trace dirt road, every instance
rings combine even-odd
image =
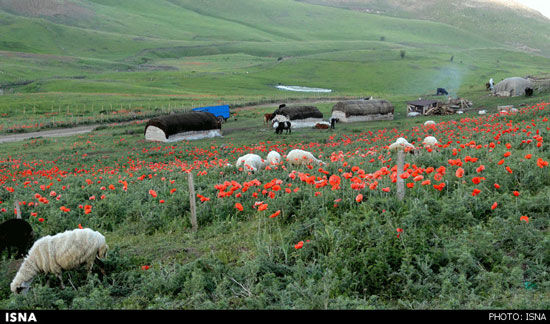
[[[100,125],[89,125],[87,126],[82,126],[70,128],[59,128],[45,131],[41,131],[28,133],[23,133],[10,135],[0,136],[0,143],[20,141],[32,138],[41,137],[58,137],[69,136],[87,133],[92,131]]]

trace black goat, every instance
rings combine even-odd
[[[283,122],[278,122],[275,132],[277,134],[282,134],[284,129],[287,131],[287,134],[291,133],[291,122],[289,121],[285,121]]]
[[[525,95],[528,96],[532,96],[533,94],[533,89],[531,88],[525,88]]]
[[[8,251],[8,258],[11,258],[11,247],[16,247],[17,251],[16,258],[19,258],[25,255],[34,241],[34,233],[29,223],[22,219],[10,219],[0,224],[0,255],[6,247]]]

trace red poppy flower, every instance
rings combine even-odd
[[[399,228],[396,229],[397,233],[397,237],[399,238],[401,233],[403,232],[403,229]]]
[[[363,200],[363,196],[362,194],[358,194],[355,199],[357,203],[361,202]]]
[[[529,223],[529,217],[525,216],[521,216],[520,219],[520,221],[526,221],[524,222]]]
[[[277,211],[269,216],[269,218],[274,218],[278,216],[278,214],[279,216],[281,212],[282,211],[278,210]]]
[[[240,211],[243,211],[244,208],[243,208],[242,204],[238,203],[236,203],[234,207]]]
[[[494,202],[491,207],[492,210],[496,209],[498,205],[498,203],[496,202]]]
[[[305,242],[302,241],[298,242],[298,243],[294,245],[295,249],[301,249],[303,247],[304,243]]]

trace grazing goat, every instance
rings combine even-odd
[[[272,114],[271,113],[268,113],[264,114],[264,124],[268,124],[269,122],[272,118]]]
[[[331,129],[335,129],[335,123],[340,121],[340,119],[339,118],[335,118],[331,117],[330,120],[330,127]]]
[[[40,272],[56,274],[61,282],[61,287],[64,288],[61,274],[62,270],[69,270],[85,264],[90,274],[95,260],[101,258],[105,258],[108,248],[105,238],[101,233],[86,228],[67,231],[51,236],[45,236],[35,242],[30,250],[28,255],[24,260],[10,286],[12,293],[27,292],[34,277]],[[105,270],[101,269],[103,274]]]
[[[276,122],[274,123],[275,133],[278,134],[282,134],[284,129],[285,131],[286,129],[287,134],[291,133],[291,122],[289,121],[284,121],[282,122]]]

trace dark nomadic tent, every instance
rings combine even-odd
[[[289,120],[299,120],[311,118],[318,118],[322,119],[323,115],[316,106],[285,106],[277,109],[272,115],[273,117],[276,115],[282,115],[286,116]]]
[[[372,99],[370,100],[354,100],[342,101],[335,104],[332,109],[332,117],[337,118],[342,122],[364,121],[393,119],[394,107],[389,101],[380,99]]]
[[[151,126],[158,132],[162,132],[166,139],[174,135],[187,132],[194,132],[221,129],[221,125],[215,115],[209,112],[203,111],[191,111],[179,114],[173,114],[161,116],[150,119],[146,125],[145,130],[146,140],[147,138],[148,130]],[[156,140],[158,138],[150,138]]]

